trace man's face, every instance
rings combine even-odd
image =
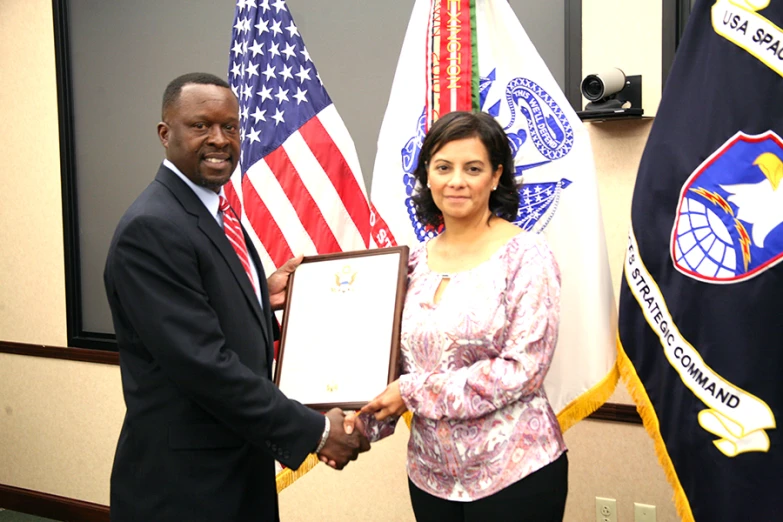
[[[182,89],[178,100],[163,113],[164,121],[158,124],[158,133],[161,142],[166,149],[166,157],[189,179],[196,184],[219,192],[220,188],[229,180],[239,160],[240,147],[238,111],[238,102],[230,89],[214,85],[187,84]]]

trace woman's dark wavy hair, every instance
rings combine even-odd
[[[416,215],[420,223],[425,226],[440,227],[443,222],[442,211],[435,205],[431,192],[427,187],[428,178],[427,167],[433,155],[449,142],[469,138],[478,137],[486,148],[493,171],[499,166],[503,167],[497,188],[490,193],[489,208],[493,214],[512,222],[517,216],[519,197],[514,175],[515,171],[513,157],[507,137],[502,127],[493,117],[486,113],[455,111],[442,116],[432,125],[423,142],[414,174],[417,183],[416,192],[412,198]]]

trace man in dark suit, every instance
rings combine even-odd
[[[324,416],[284,396],[271,380],[275,326],[271,310],[282,305],[289,275],[301,259],[290,261],[266,280],[258,255],[242,230],[244,246],[232,245],[223,229],[236,217],[224,205],[221,188],[229,179],[239,160],[238,101],[225,81],[211,75],[196,73],[177,78],[166,88],[158,134],[167,156],[156,177],[125,213],[117,228],[109,250],[104,279],[118,342],[123,388],[127,411],[120,435],[111,478],[111,517],[114,522],[279,521],[274,460],[296,469],[312,451],[338,470],[370,447],[359,429],[346,434],[341,410],[333,409]]]

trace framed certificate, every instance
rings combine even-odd
[[[387,248],[305,257],[289,280],[278,358],[275,370],[275,382],[286,395],[314,409],[327,410],[331,408],[358,409],[383,391],[388,384],[398,377],[398,364],[401,318],[407,282],[408,246]]]

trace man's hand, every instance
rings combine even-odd
[[[403,414],[408,409],[401,396],[399,384],[399,380],[395,380],[379,395],[362,408],[359,413],[362,414],[374,414],[376,420],[380,421],[390,416],[398,416]]]
[[[267,278],[267,282],[272,310],[279,310],[284,308],[288,283],[290,274],[293,273],[302,261],[303,254],[289,260],[272,274]]]
[[[353,430],[349,427],[348,431],[353,433],[347,433],[344,424],[345,415],[339,408],[335,408],[326,413],[330,423],[330,432],[327,440],[324,446],[318,454],[319,458],[330,466],[336,469],[341,470],[347,465],[349,461],[356,460],[359,453],[370,450],[370,444],[364,435],[361,430]]]

